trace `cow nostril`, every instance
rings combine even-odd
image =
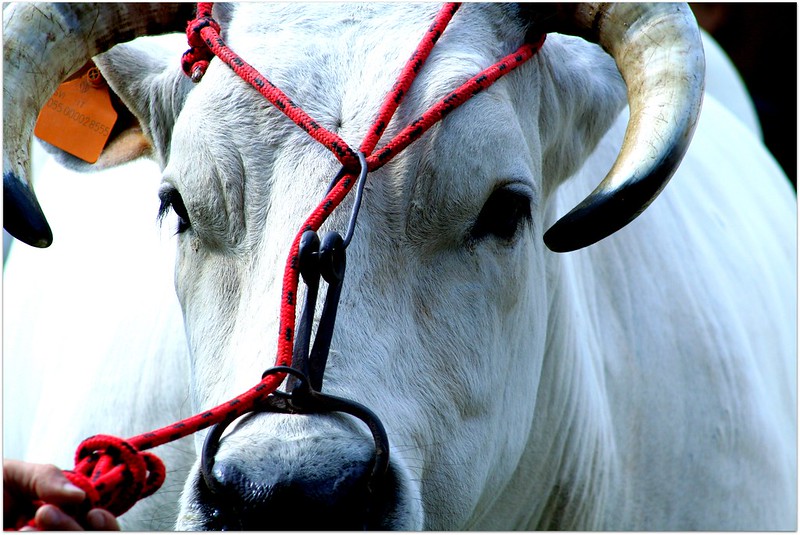
[[[339,461],[337,467],[284,465],[264,460],[246,471],[242,462],[218,461],[210,472],[199,478],[197,486],[197,503],[204,529],[221,530],[349,530],[380,529],[387,510],[392,509],[393,477],[384,477],[377,486],[377,492],[371,494],[368,489],[371,463],[359,460]]]

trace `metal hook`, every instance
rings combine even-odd
[[[308,288],[297,329],[292,359],[293,367],[305,374],[309,374],[308,363],[311,332],[318,294],[320,275],[320,241],[318,236],[315,232],[308,230],[301,237],[298,255],[298,268],[302,277]],[[290,391],[296,386],[297,379],[292,375],[287,384]]]
[[[342,237],[335,231],[328,232],[321,241],[313,231],[306,231],[301,238],[298,260],[301,274],[308,287],[305,301],[298,324],[292,361],[292,367],[307,375],[313,389],[321,391],[323,378],[332,339],[346,266],[346,254]],[[310,338],[319,286],[320,275],[329,285],[316,333],[314,342],[309,355]],[[298,386],[296,378],[290,378],[288,384],[290,393]]]
[[[366,159],[365,155],[361,152],[358,152],[357,155],[359,159],[360,167],[356,195],[349,220],[348,227],[343,240],[343,247],[347,248],[352,240],[354,233],[356,220],[359,212],[363,196],[363,193],[366,182],[366,178],[368,171]]]
[[[344,277],[346,265],[346,253],[341,236],[336,232],[329,232],[324,237],[320,246],[319,257],[322,276],[328,283],[328,289],[318,325],[314,342],[308,361],[308,375],[310,384],[313,389],[318,391],[322,390],[322,384],[333,334]]]
[[[356,195],[349,220],[348,227],[343,240],[344,248],[348,247],[353,237],[355,227],[355,223],[359,212],[363,196],[364,187],[366,182],[366,178],[368,171],[368,167],[365,154],[362,152],[356,152],[360,166],[359,174],[357,180]],[[328,194],[349,171],[344,165],[330,183],[327,192]]]

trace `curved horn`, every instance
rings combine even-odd
[[[534,30],[575,35],[600,45],[613,57],[628,89],[630,117],[622,147],[614,165],[600,184],[585,200],[554,224],[544,235],[545,244],[554,252],[568,252],[590,245],[617,231],[637,217],[658,195],[674,173],[688,148],[702,104],[705,64],[700,34],[694,17],[686,4],[568,4],[564,6],[543,8],[528,3]]]
[[[3,149],[4,228],[15,237],[36,247],[48,247],[52,241],[52,233],[33,191],[30,181],[30,142],[38,113],[62,81],[85,64],[90,58],[109,49],[117,43],[129,41],[139,36],[185,31],[187,21],[192,18],[194,6],[190,4],[99,3],[85,4],[62,3],[42,4],[21,3],[6,6],[3,11],[3,113]]]

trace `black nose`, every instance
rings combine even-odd
[[[318,465],[280,460],[281,455],[270,455],[254,464],[233,460],[219,460],[209,474],[198,479],[197,508],[203,518],[203,528],[211,530],[348,530],[381,529],[393,501],[394,478],[391,470],[378,482],[373,482],[374,492],[370,492],[371,459],[336,459],[335,466]]]

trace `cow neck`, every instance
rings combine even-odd
[[[145,451],[189,435],[217,424],[226,424],[237,417],[254,410],[273,394],[288,375],[297,375],[292,362],[295,333],[296,299],[300,275],[300,243],[308,232],[315,233],[356,184],[365,182],[355,177],[377,170],[425,133],[428,129],[470,98],[530,59],[544,43],[545,35],[539,35],[452,91],[404,128],[380,149],[376,150],[381,137],[433,48],[459,7],[458,3],[444,4],[384,100],[366,136],[356,152],[337,135],[322,127],[285,94],[229,48],[220,36],[220,26],[212,17],[213,3],[198,3],[196,18],[188,23],[187,32],[190,48],[182,59],[183,70],[196,82],[200,81],[212,58],[216,56],[309,135],[327,148],[342,165],[342,171],[325,196],[302,225],[291,246],[284,273],[276,366],[264,374],[261,382],[243,394],[221,405],[170,425],[126,440],[106,435],[96,435],[83,441],[77,451],[74,471],[64,471],[68,479],[88,493],[84,513],[91,507],[103,507],[118,516],[125,512],[139,500],[157,491],[165,479],[165,467],[158,457]],[[330,409],[354,413],[354,403]]]

